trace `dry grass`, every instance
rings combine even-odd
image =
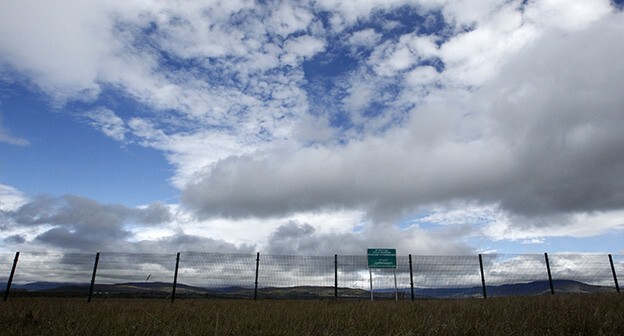
[[[616,294],[602,295],[565,295],[464,300],[433,300],[410,302],[376,301],[347,302],[315,301],[179,300],[173,304],[164,300],[98,299],[88,303],[78,299],[40,298],[14,298],[0,304],[0,334],[5,335],[624,335],[624,296]]]

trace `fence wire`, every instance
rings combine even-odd
[[[19,254],[19,260],[13,280],[13,290],[22,291],[47,291],[49,295],[71,293],[75,295],[84,295],[87,293],[84,285],[89,283],[91,271],[95,255],[89,254],[59,253],[33,252],[25,252]]]
[[[272,288],[300,287],[296,290],[292,289],[282,294],[286,297],[299,297],[303,298],[308,297],[330,297],[334,296],[334,267],[335,265],[333,256],[304,256],[282,255],[260,255],[258,286],[262,289],[260,292],[260,297],[269,295],[274,296],[271,292]]]
[[[12,266],[15,254],[11,253],[0,253],[0,285],[2,290],[5,290]]]
[[[96,294],[102,296],[113,295],[165,297],[171,294],[173,277],[175,268],[176,256],[171,254],[149,254],[119,253],[107,252],[100,255],[95,286]]]
[[[573,289],[577,291],[587,291],[582,284],[601,286],[607,287],[613,285],[612,274],[608,256],[603,254],[599,255],[595,254],[561,254],[550,256],[550,262],[553,279],[555,279],[554,286],[555,291],[562,290],[567,291],[570,285],[570,281],[583,283],[581,284],[573,284]]]
[[[528,295],[543,294],[549,292],[549,282],[545,258],[543,254],[487,254],[482,255],[485,281],[487,285],[487,292],[489,296],[505,296],[513,293],[516,295]],[[522,284],[522,290],[518,287]]]
[[[482,254],[484,288],[482,283],[479,256],[432,256],[412,255],[410,273],[410,257],[397,255],[397,269],[368,269],[367,255],[306,256],[259,254],[242,254],[181,252],[178,258],[176,297],[241,298],[316,298],[368,299],[371,295],[371,279],[374,298],[391,298],[410,299],[413,292],[414,298],[455,298],[493,296],[549,294],[551,284],[555,293],[615,292],[615,282],[608,255],[590,254],[549,254],[552,282],[549,282],[545,254]],[[106,253],[99,254],[94,287],[94,297],[118,296],[131,297],[171,297],[173,293],[177,254]],[[20,254],[10,291],[19,294],[38,293],[44,295],[85,295],[89,292],[96,254],[26,252]],[[15,254],[3,253],[0,257],[0,285],[6,289]],[[624,255],[612,255],[616,276],[624,275]]]
[[[181,295],[197,295],[197,290],[193,288],[202,288],[207,289],[205,295],[210,296],[229,295],[235,297],[253,297],[253,291],[255,279],[256,255],[252,254],[199,253],[191,252],[184,252],[180,254],[180,261],[178,275],[178,283],[182,286],[179,286],[178,291]]]

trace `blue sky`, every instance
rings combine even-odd
[[[217,251],[304,254],[364,253],[366,247],[395,247],[400,253],[425,254],[584,252],[624,254],[624,125],[624,59],[624,18],[619,1],[433,1],[206,1],[180,2],[86,1],[79,4],[61,0],[48,2],[24,1],[0,4],[0,208],[1,250],[117,251],[140,252]]]

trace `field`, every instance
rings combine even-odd
[[[179,300],[174,303],[165,300],[145,299],[95,299],[90,304],[81,299],[45,298],[13,298],[0,304],[0,334],[5,335],[624,335],[624,295],[614,294],[592,294],[494,298],[488,299],[393,301],[327,301],[237,300]]]

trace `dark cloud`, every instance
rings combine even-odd
[[[70,195],[60,197],[40,196],[13,211],[7,211],[3,213],[3,217],[12,219],[17,226],[52,226],[52,228],[37,236],[35,240],[53,246],[71,249],[86,250],[101,249],[117,241],[129,238],[132,234],[124,228],[129,224],[153,225],[170,221],[172,216],[164,204],[154,203],[143,209],[139,208],[131,208],[120,205],[110,204],[101,204],[95,201],[82,197]]]
[[[504,207],[518,213],[527,214],[531,213],[584,212],[619,209],[624,207],[624,129],[624,61],[619,56],[624,50],[624,45],[612,43],[624,38],[621,14],[594,25],[590,30],[561,38],[558,33],[551,33],[511,59],[495,82],[483,89],[485,97],[491,98],[491,118],[495,123],[495,131],[513,152],[514,166],[506,188],[497,191]]]
[[[22,235],[13,235],[8,237],[4,240],[4,241],[8,243],[15,244],[21,244],[27,241],[26,240]]]
[[[255,252],[255,245],[244,245],[238,246],[220,239],[216,239],[183,234],[177,234],[173,236],[151,241],[128,242],[124,243],[125,247],[121,247],[123,251],[147,252],[154,253],[162,253],[163,251],[172,252],[180,251],[199,252],[241,253],[251,253]]]
[[[466,226],[439,230],[423,231],[415,227],[404,229],[399,229],[392,225],[386,226],[375,225],[364,228],[362,232],[355,233],[351,232],[319,232],[309,224],[290,221],[277,228],[270,236],[267,243],[268,252],[272,254],[297,255],[312,255],[323,256],[336,254],[343,255],[364,255],[368,247],[387,247],[396,248],[402,255],[411,253],[428,255],[437,254],[462,254],[473,253],[472,249],[461,243],[459,237],[464,237],[472,229]]]
[[[159,202],[155,202],[148,205],[146,209],[141,209],[136,212],[136,217],[138,222],[146,224],[157,224],[169,222],[173,219],[171,213],[165,204]]]
[[[33,244],[41,244],[70,251],[92,252],[97,251],[118,251],[140,253],[173,253],[177,251],[189,251],[208,252],[212,251],[252,253],[256,246],[248,245],[237,246],[223,240],[189,235],[182,232],[161,239],[134,241],[132,233],[125,228],[129,226],[153,226],[161,224],[169,224],[172,220],[172,215],[166,205],[161,203],[153,203],[144,208],[130,208],[125,206],[112,204],[102,204],[86,198],[70,195],[59,197],[41,196],[23,205],[16,210],[2,212],[2,218],[13,227],[52,227],[35,237]],[[11,243],[29,243],[22,235],[15,235],[4,240]]]
[[[81,230],[79,231],[73,231],[65,227],[55,227],[50,229],[39,235],[35,238],[36,242],[43,243],[52,246],[65,248],[71,250],[89,251],[94,250],[99,250],[109,242],[112,240],[112,237],[102,236],[97,236]],[[122,237],[116,237],[123,239],[123,235]]]
[[[356,251],[365,249],[366,243],[354,235],[346,234],[321,234],[317,233],[315,228],[308,224],[300,224],[296,222],[290,222],[277,228],[270,236],[268,240],[268,248],[269,253],[278,254],[294,255],[298,254],[313,255],[350,254]]]

